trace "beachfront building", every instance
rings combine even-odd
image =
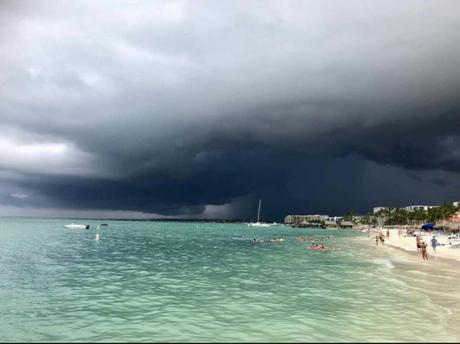
[[[353,228],[354,224],[353,222],[349,221],[341,221],[340,223],[340,227],[343,228]]]
[[[287,215],[284,220],[284,223],[289,225],[298,224],[306,220],[304,215]]]
[[[460,223],[460,211],[457,211],[452,217],[447,219],[448,222],[456,223]]]
[[[324,221],[328,219],[330,217],[327,215],[313,214],[315,215],[306,215],[306,220],[309,221]]]
[[[342,220],[343,217],[339,216],[330,216],[324,220],[324,225],[328,228],[336,228],[338,227],[338,223]]]
[[[336,228],[338,227],[338,223],[336,221],[326,220],[324,222],[324,226],[327,228]]]
[[[332,216],[317,214],[311,215],[287,215],[284,220],[284,223],[296,227],[307,227],[320,226],[330,228],[334,228],[338,227],[345,228],[351,228],[359,224],[369,224],[374,222],[375,216],[371,216],[367,215],[363,216],[353,216],[348,218],[340,216]]]
[[[428,209],[434,208],[439,206],[422,205],[412,205],[402,208],[408,211],[412,211],[419,210],[428,211]]]
[[[304,226],[307,226],[307,224],[320,224],[324,222],[330,218],[328,215],[312,214],[314,215],[287,215],[284,220],[284,223],[290,225],[296,226],[302,224],[304,224]]]
[[[330,216],[323,221],[335,222],[336,223],[342,219],[344,217],[338,216]]]
[[[327,220],[330,217],[327,215],[313,214],[315,215],[287,215],[284,220],[285,225],[286,224],[298,224],[302,222],[310,222],[315,221],[313,222],[323,221]]]

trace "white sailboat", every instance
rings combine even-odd
[[[257,227],[270,227],[271,225],[267,223],[260,222],[260,215],[261,205],[261,201],[259,198],[258,213],[257,218],[257,222],[253,223],[248,223],[248,226]]]

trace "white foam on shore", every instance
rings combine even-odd
[[[395,267],[392,262],[388,259],[380,258],[374,258],[376,259],[372,259],[372,262],[376,263],[376,264],[384,267],[388,269],[394,269]]]
[[[407,272],[412,274],[423,275],[428,275],[428,273],[422,271],[416,270],[408,270]]]

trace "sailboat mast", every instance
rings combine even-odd
[[[257,222],[259,222],[260,218],[260,214],[261,204],[261,200],[259,199],[258,211]]]

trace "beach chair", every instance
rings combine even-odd
[[[459,248],[460,246],[460,238],[456,237],[452,238],[451,236],[448,240],[448,245],[452,248]]]

